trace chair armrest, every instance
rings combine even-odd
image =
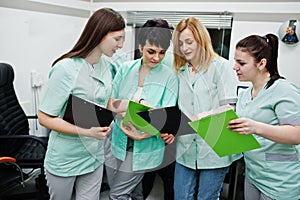
[[[23,172],[20,166],[16,163],[16,159],[12,157],[0,157],[0,164],[11,165],[15,167],[17,169],[18,169],[20,175],[20,179],[21,179],[20,183],[23,188],[25,187],[25,180]]]
[[[16,159],[12,157],[0,157],[0,163],[11,162],[15,163],[16,161]]]

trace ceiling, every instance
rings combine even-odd
[[[265,0],[245,0],[247,1],[241,0],[213,0],[213,2],[296,2],[300,2],[300,0]],[[93,3],[110,2],[149,2],[149,0],[145,1],[137,0],[78,0],[76,1],[81,1]],[[182,0],[151,0],[151,2],[182,2]],[[187,0],[184,2],[212,2],[211,0]]]
[[[180,0],[146,0],[148,1],[128,0],[0,0],[0,7],[4,7],[18,9],[42,12],[88,18],[92,12],[100,7],[111,7],[118,11],[124,12],[129,11],[161,11],[166,12],[166,8],[172,11],[195,12],[229,12],[233,14],[235,20],[248,21],[246,20],[255,21],[283,21],[289,18],[295,18],[300,19],[300,0],[288,0],[288,2],[281,0],[256,0],[214,0],[213,2],[210,0],[188,0],[184,1]]]

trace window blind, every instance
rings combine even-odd
[[[168,11],[127,11],[126,16],[127,14],[126,20],[127,18],[127,25],[130,25],[134,27],[139,27],[143,25],[148,19],[161,18],[167,20],[175,29],[175,27],[181,19],[187,18],[192,16],[200,20],[207,28],[220,29],[231,29],[232,25],[232,20],[233,18],[231,13],[227,12],[215,13],[193,12],[188,12]]]

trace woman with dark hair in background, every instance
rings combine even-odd
[[[248,81],[252,83],[250,87],[240,93],[236,107],[236,112],[240,118],[230,121],[228,128],[240,134],[253,134],[262,147],[248,152],[244,152],[244,157],[246,170],[245,187],[245,200],[269,200],[277,199],[300,200],[300,150],[299,146],[300,142],[300,91],[298,87],[289,82],[279,75],[277,63],[278,55],[278,38],[273,34],[268,34],[265,36],[251,35],[241,40],[236,45],[235,58],[235,64],[234,68],[240,81]]]
[[[110,127],[97,127],[83,128],[70,123],[62,119],[65,111],[68,99],[70,94],[95,102],[105,107],[111,95],[112,89],[112,76],[110,65],[103,63],[99,63],[101,55],[105,55],[111,57],[117,50],[123,46],[125,31],[125,23],[123,17],[117,12],[109,8],[102,8],[93,13],[89,19],[79,39],[75,45],[71,50],[54,61],[53,66],[50,71],[48,83],[39,107],[38,116],[40,124],[52,130],[51,131],[45,161],[46,177],[50,195],[50,199],[57,200],[70,200],[74,191],[75,199],[99,200],[101,184],[102,183],[104,156],[104,141],[107,135],[110,131]]]

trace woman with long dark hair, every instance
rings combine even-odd
[[[80,199],[99,200],[100,190],[103,174],[104,152],[104,141],[107,135],[110,131],[110,127],[95,127],[85,128],[66,122],[63,118],[67,103],[70,94],[82,98],[92,101],[105,107],[112,92],[112,72],[108,65],[100,59],[103,54],[110,57],[120,48],[123,46],[125,30],[125,23],[123,17],[117,12],[109,8],[103,8],[96,11],[89,19],[79,39],[75,45],[71,50],[55,60],[51,69],[47,86],[39,108],[38,116],[40,124],[52,130],[51,131],[45,161],[46,177],[50,195],[50,199],[65,200],[70,200],[74,191],[75,193],[75,199]]]

